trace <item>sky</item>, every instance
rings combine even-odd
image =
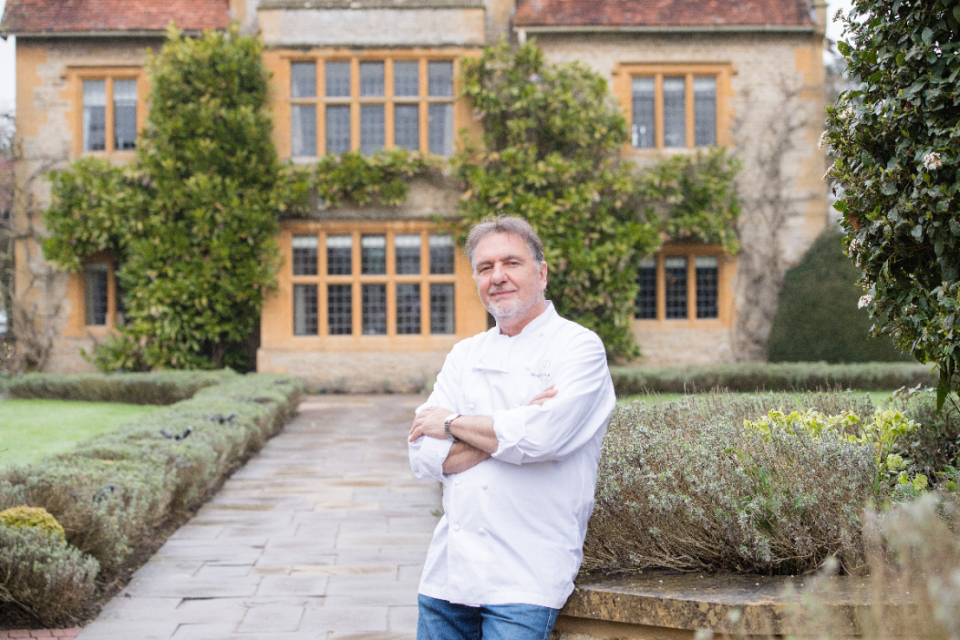
[[[0,39],[0,113],[14,112],[15,108],[15,38],[11,37],[4,41]],[[835,41],[840,37],[840,29],[839,25],[832,23],[832,18],[838,9],[849,10],[851,0],[828,0],[828,14],[827,37]],[[6,4],[6,0],[0,0],[0,12]]]

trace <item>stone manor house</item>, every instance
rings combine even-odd
[[[642,164],[712,145],[728,147],[745,162],[738,187],[744,212],[739,229],[743,250],[733,257],[715,246],[669,242],[636,274],[642,286],[633,327],[644,355],[640,364],[654,366],[759,359],[775,305],[779,274],[802,254],[829,221],[824,155],[816,146],[823,127],[825,3],[821,0],[7,0],[0,35],[16,37],[18,180],[26,196],[14,213],[14,225],[35,224],[49,197],[49,183],[37,175],[90,154],[122,163],[132,159],[149,104],[149,82],[143,66],[145,49],[158,49],[170,21],[186,32],[225,28],[235,19],[246,33],[259,32],[266,45],[263,62],[270,73],[273,139],[281,159],[301,163],[350,149],[365,153],[400,146],[450,157],[458,144],[455,132],[476,126],[470,106],[457,97],[457,61],[502,38],[521,43],[533,37],[551,62],[582,61],[605,77],[633,132],[622,153]],[[456,341],[487,329],[488,318],[478,299],[469,264],[431,219],[453,214],[459,195],[455,186],[425,179],[414,182],[403,206],[320,208],[306,219],[283,221],[279,238],[284,261],[277,292],[263,308],[257,364],[259,371],[287,372],[328,390],[416,390],[431,381]],[[83,273],[65,274],[47,266],[35,239],[16,244],[15,297],[33,304],[53,341],[44,369],[66,373],[93,369],[79,354],[109,333],[122,316],[109,255],[90,256]]]

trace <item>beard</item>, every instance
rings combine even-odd
[[[511,300],[495,301],[489,298],[483,302],[485,307],[490,314],[498,321],[506,320],[521,316],[528,312],[534,305],[544,300],[544,293],[541,289],[537,294],[525,299],[515,298]]]

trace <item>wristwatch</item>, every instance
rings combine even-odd
[[[454,441],[460,440],[451,434],[451,423],[461,415],[457,413],[453,413],[444,420],[444,431],[447,438]]]

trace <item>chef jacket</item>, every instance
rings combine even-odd
[[[574,588],[573,582],[582,561],[582,546],[592,511],[601,443],[616,400],[602,342],[596,334],[558,315],[549,301],[546,310],[513,338],[501,334],[498,327],[458,343],[448,356],[429,399],[422,407],[439,406],[464,415],[492,416],[499,447],[492,457],[463,472],[446,476],[441,469],[453,441],[422,436],[408,446],[411,466],[417,478],[433,477],[443,482],[443,516],[435,530],[418,590],[422,595],[472,606],[520,603],[560,609]],[[537,394],[553,384],[559,393],[541,406],[526,406]]]

